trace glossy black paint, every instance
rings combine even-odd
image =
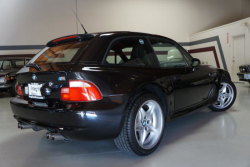
[[[32,81],[32,75],[36,74],[37,78],[37,82],[43,82],[45,87],[49,86],[48,82],[53,82],[53,86],[50,87],[52,91],[50,96],[46,96],[45,100],[30,100],[26,94],[24,98],[18,97],[14,98],[11,102],[11,107],[15,118],[20,122],[34,125],[53,132],[58,132],[67,138],[79,140],[112,139],[116,138],[119,134],[123,124],[126,111],[131,101],[138,95],[143,92],[150,92],[154,94],[161,100],[162,106],[166,114],[166,120],[168,121],[215,103],[217,99],[219,87],[222,77],[229,77],[228,72],[211,66],[201,65],[194,67],[190,65],[182,68],[174,69],[165,69],[159,68],[112,66],[105,65],[104,61],[108,49],[113,42],[119,38],[127,38],[137,36],[146,37],[155,37],[167,39],[173,42],[180,47],[177,43],[170,39],[155,35],[141,33],[127,32],[108,32],[104,33],[93,33],[95,37],[90,41],[88,50],[83,50],[68,65],[63,65],[57,64],[56,71],[51,68],[46,69],[46,71],[37,71],[36,69],[25,67],[22,72],[17,74],[18,83],[23,87]],[[74,79],[92,81],[100,90],[103,96],[101,100],[93,102],[62,102],[60,99],[60,88],[64,86],[68,86],[68,81]],[[65,76],[66,81],[57,81],[59,76]],[[85,56],[81,58],[81,53]]]

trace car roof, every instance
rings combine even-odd
[[[74,34],[60,37],[52,40],[48,42],[46,46],[49,47],[51,47],[60,44],[68,42],[73,42],[68,40],[72,39],[76,39],[76,37],[84,39],[84,38],[88,40],[96,38],[95,39],[99,38],[99,37],[108,39],[109,43],[110,42],[115,39],[122,37],[137,37],[141,36],[146,37],[154,37],[163,38],[171,41],[175,43],[176,43],[175,41],[171,39],[160,35],[154,34],[144,33],[140,32],[122,31],[111,31],[107,32],[97,32],[85,34]],[[59,42],[61,41],[66,41],[64,42]]]
[[[116,38],[120,37],[129,36],[147,36],[156,37],[165,38],[173,41],[173,40],[164,36],[159,35],[155,34],[146,33],[140,32],[124,31],[111,31],[107,32],[99,32],[89,33],[95,36],[112,36]]]

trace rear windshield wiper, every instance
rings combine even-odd
[[[30,63],[25,66],[27,67],[31,67],[37,69],[39,71],[41,71],[41,69],[39,65],[34,63]]]

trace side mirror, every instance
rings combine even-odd
[[[201,61],[199,59],[195,58],[193,58],[192,63],[192,67],[196,67],[200,65],[201,63]]]
[[[197,67],[201,64],[201,61],[199,59],[195,58],[193,58],[192,63],[192,67],[193,71],[195,71]]]

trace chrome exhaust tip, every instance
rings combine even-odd
[[[52,140],[52,141],[59,140],[69,140],[67,139],[60,134],[59,133],[55,133],[47,132],[46,134],[46,138]]]
[[[18,123],[18,128],[21,129],[29,129],[33,127],[32,125],[22,123]]]
[[[51,139],[51,140],[55,141],[56,140],[63,140],[67,139],[60,134],[58,133],[54,133],[56,134],[52,134]]]

